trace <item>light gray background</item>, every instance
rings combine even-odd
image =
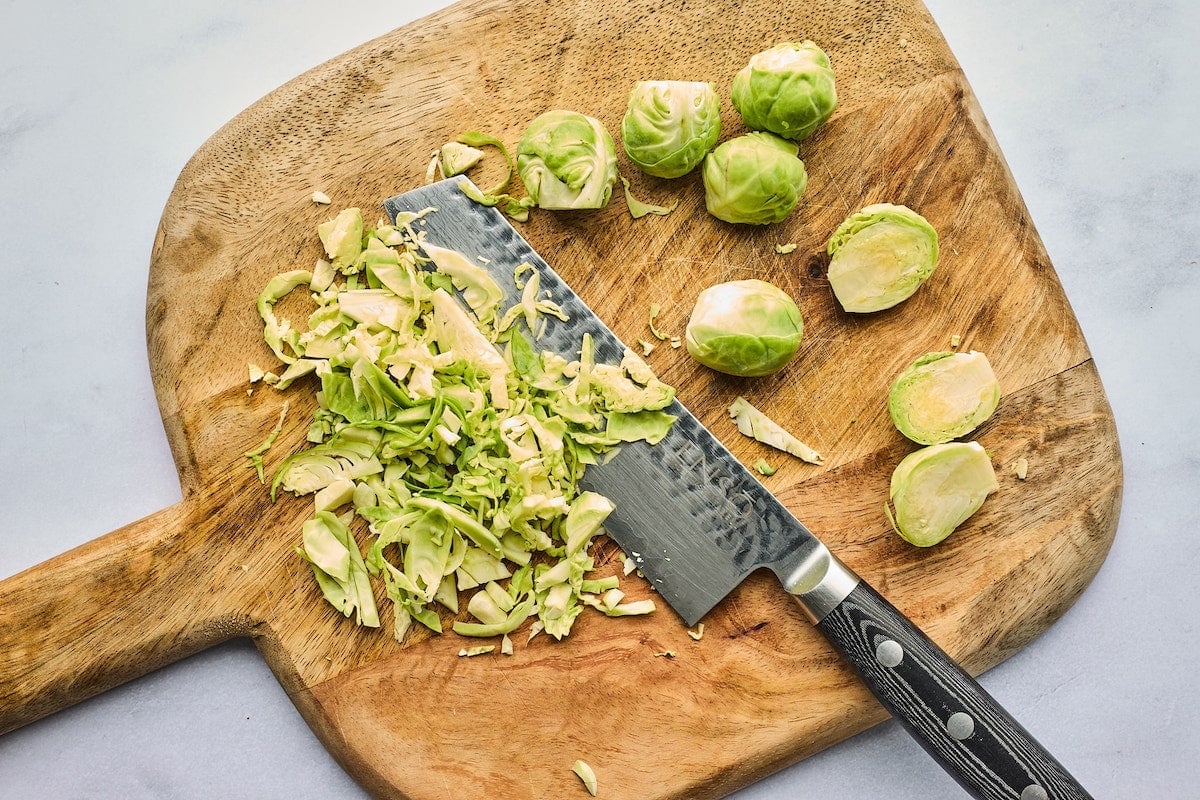
[[[1166,2],[936,0],[929,5],[979,97],[1090,343],[1116,415],[1124,453],[1125,501],[1116,543],[1098,577],[1074,608],[1052,629],[981,681],[1100,798],[1193,798],[1200,776],[1194,673],[1197,667],[1196,594],[1200,444],[1198,429],[1200,268],[1200,147],[1200,3]],[[165,200],[186,160],[219,126],[256,99],[307,68],[441,6],[442,2],[223,2],[86,4],[0,1],[0,342],[0,576],[6,576],[179,500],[179,490],[151,388],[144,344],[144,303],[149,250]],[[310,733],[250,643],[240,640],[204,653],[0,738],[0,796],[16,798],[354,798],[364,796]],[[738,800],[958,798],[962,794],[893,723],[887,723],[739,793]]]

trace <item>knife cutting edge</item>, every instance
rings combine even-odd
[[[616,509],[605,523],[606,530],[690,628],[754,570],[769,568],[809,618],[852,667],[877,698],[941,766],[973,796],[982,800],[1091,800],[1091,795],[961,667],[839,559],[759,482],[677,399],[666,411],[679,417],[667,437],[653,446],[641,441],[625,446],[609,463],[588,468],[582,484],[614,501]],[[464,178],[450,178],[387,200],[383,205],[393,222],[400,211],[438,210],[422,218],[420,229],[428,241],[473,256],[487,255],[487,269],[515,303],[519,297],[512,278],[515,267],[527,262],[540,272],[541,286],[562,308],[570,321],[550,326],[539,340],[540,347],[570,358],[584,333],[592,335],[596,361],[619,362],[626,347],[514,229],[499,210],[474,203],[458,186]]]

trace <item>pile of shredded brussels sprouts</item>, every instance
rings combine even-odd
[[[578,488],[585,467],[607,458],[623,441],[660,441],[675,418],[663,411],[675,394],[631,351],[619,365],[594,363],[590,337],[583,336],[577,361],[535,347],[548,316],[563,317],[562,309],[540,293],[537,273],[526,263],[514,275],[523,298],[510,308],[501,308],[504,295],[494,278],[462,254],[426,243],[414,230],[415,214],[365,231],[359,209],[347,209],[317,229],[330,260],[272,278],[257,301],[267,343],[286,368],[260,378],[282,390],[302,375],[318,378],[317,405],[307,437],[310,446],[287,457],[275,472],[270,490],[314,496],[314,514],[304,525],[298,554],[310,564],[324,597],[343,614],[371,627],[381,624],[373,587],[381,583],[394,613],[396,638],[402,639],[414,620],[440,633],[442,611],[460,614],[459,592],[469,591],[469,619],[453,622],[455,632],[469,636],[506,636],[534,616],[533,630],[563,638],[585,605],[612,617],[654,611],[654,601],[624,602],[617,575],[595,580],[589,546],[614,506],[607,498]],[[274,305],[298,287],[307,291],[315,305],[303,329],[277,317]],[[365,520],[371,543],[363,554],[352,529],[356,518]]]

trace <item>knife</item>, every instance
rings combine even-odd
[[[625,445],[611,461],[587,469],[582,484],[612,500],[616,507],[604,528],[690,628],[753,571],[767,567],[890,713],[969,794],[981,800],[1091,800],[1091,795],[983,688],[890,603],[845,565],[753,476],[678,400],[665,410],[678,418],[665,438],[654,446],[641,442]],[[592,335],[596,362],[619,363],[626,347],[531,247],[497,209],[475,203],[461,189],[467,179],[458,176],[386,200],[383,207],[394,223],[399,213],[437,209],[421,217],[415,228],[428,242],[474,257],[486,256],[486,269],[505,291],[510,304],[520,300],[512,273],[525,262],[539,270],[542,289],[565,311],[569,321],[549,325],[537,344],[570,359],[576,358],[583,333]]]

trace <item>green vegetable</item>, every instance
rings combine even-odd
[[[717,142],[720,132],[719,101],[714,87],[711,83],[678,81],[642,81],[637,83],[629,95],[626,112],[622,122],[622,145],[633,163],[648,174],[664,178],[676,178],[686,174],[699,165],[705,155]]]
[[[371,582],[381,583],[392,608],[396,638],[402,639],[414,621],[436,632],[442,631],[441,608],[458,613],[460,590],[472,593],[465,607],[473,621],[457,620],[453,629],[464,636],[505,636],[536,615],[538,629],[561,639],[596,592],[617,588],[608,581],[585,578],[595,565],[588,551],[613,503],[578,486],[585,467],[611,455],[623,441],[661,440],[675,419],[663,411],[675,394],[631,351],[617,364],[595,363],[591,338],[584,335],[576,362],[533,347],[547,315],[565,318],[561,307],[541,294],[539,275],[527,263],[514,271],[521,301],[503,310],[504,293],[492,277],[463,254],[422,243],[410,228],[414,215],[363,233],[364,248],[317,289],[307,272],[284,273],[271,281],[257,300],[266,340],[288,366],[281,379],[255,370],[282,388],[299,374],[315,373],[321,382],[306,448],[287,456],[273,477],[271,490],[313,495],[314,515],[304,526],[300,556],[310,563],[320,591],[339,611],[367,625],[380,625]],[[316,306],[303,333],[275,317],[273,305],[287,293],[304,286]],[[614,604],[599,610],[610,616],[649,612],[654,604]],[[354,520],[364,521],[370,544],[364,556],[349,529]],[[268,442],[246,456],[260,458]],[[341,517],[332,511],[350,505]]]
[[[484,151],[458,141],[446,142],[440,149],[438,156],[438,163],[443,176],[448,177],[456,176],[466,172],[483,158]]]
[[[500,206],[506,214],[519,221],[526,221],[528,217],[528,209],[534,204],[530,197],[516,198],[506,192],[516,165],[504,143],[495,137],[475,131],[468,131],[458,137],[457,144],[467,147],[473,152],[483,152],[476,149],[486,146],[498,148],[507,166],[504,176],[495,186],[488,189],[480,189],[468,181],[461,181],[458,186],[466,195],[479,204],[491,207]],[[432,169],[440,159],[439,154],[430,165]],[[450,177],[443,163],[443,173]]]
[[[752,405],[743,397],[738,396],[727,411],[735,421],[740,432],[758,441],[795,456],[806,462],[818,465],[823,463],[822,455],[787,431],[761,411]]]
[[[911,296],[936,268],[938,256],[938,239],[936,230],[920,215],[905,206],[886,204],[876,204],[864,208],[847,218],[836,230],[828,242],[827,251],[831,258],[827,275],[833,292],[844,309],[849,312],[864,313],[890,308]]]
[[[700,292],[685,331],[686,346],[690,355],[702,364],[718,371],[737,376],[763,376],[779,370],[795,355],[803,336],[803,322],[800,311],[790,296],[770,283],[755,279],[719,283]]]
[[[321,511],[303,524],[303,546],[296,552],[310,564],[326,599],[345,616],[356,614],[358,623],[370,627],[378,627],[380,622],[365,563],[354,537],[344,519],[326,511]]]
[[[628,209],[632,218],[637,219],[650,214],[664,216],[672,212],[678,205],[678,199],[668,206],[660,206],[643,202],[632,195],[629,182],[625,177],[619,176],[624,189],[624,195]]]
[[[804,139],[831,116],[837,104],[834,76],[828,56],[812,42],[807,40],[801,43],[782,43],[754,55],[746,66],[735,75],[731,88],[731,99],[749,129],[770,131],[789,140]]]
[[[280,434],[288,409],[289,403],[285,401],[281,409],[280,415],[276,424],[261,443],[257,447],[245,452],[244,456],[249,459],[261,482],[265,483],[263,456],[274,443]],[[255,380],[252,376],[251,383]]]
[[[966,353],[938,352],[923,355],[901,373],[891,387],[888,399],[888,411],[898,430],[911,440],[924,445],[943,443],[968,434],[992,416],[1000,400],[1000,388],[992,367],[983,353],[971,351]]]
[[[554,110],[536,117],[526,130],[517,146],[516,167],[531,200],[538,207],[557,210],[602,208],[608,203],[617,178],[617,161],[612,137],[598,120],[573,111]]]
[[[594,797],[597,795],[597,779],[594,771],[591,766],[581,760],[577,760],[572,767],[574,773],[580,778],[589,794]]]
[[[807,186],[807,174],[803,162],[797,157],[798,149],[795,144],[768,133],[754,132],[725,141],[705,157],[702,171],[707,211],[721,220],[732,223],[769,224],[780,222],[793,210]]]
[[[764,476],[770,476],[776,473],[777,469],[771,465],[764,459],[758,459],[754,466],[757,471]]]
[[[481,322],[486,323],[494,321],[504,296],[503,290],[485,269],[473,263],[460,253],[451,249],[439,247],[426,242],[421,247],[435,264],[439,272],[449,275],[455,288],[462,292],[463,298]]]
[[[270,280],[257,298],[257,309],[264,323],[264,338],[274,354],[282,361],[289,364],[296,360],[300,351],[299,334],[287,321],[280,322],[274,313],[274,305],[298,286],[310,282],[313,276],[311,272],[304,270],[295,270],[277,275]]]
[[[939,543],[980,508],[988,495],[999,488],[991,462],[985,450],[976,442],[952,442],[925,447],[905,457],[893,472],[890,489],[891,509],[885,503],[885,512],[898,534],[907,541],[917,546],[926,547]]]
[[[352,265],[362,251],[363,220],[360,210],[356,208],[342,210],[334,219],[318,225],[318,233],[327,254],[332,261],[334,268],[349,274]]]

